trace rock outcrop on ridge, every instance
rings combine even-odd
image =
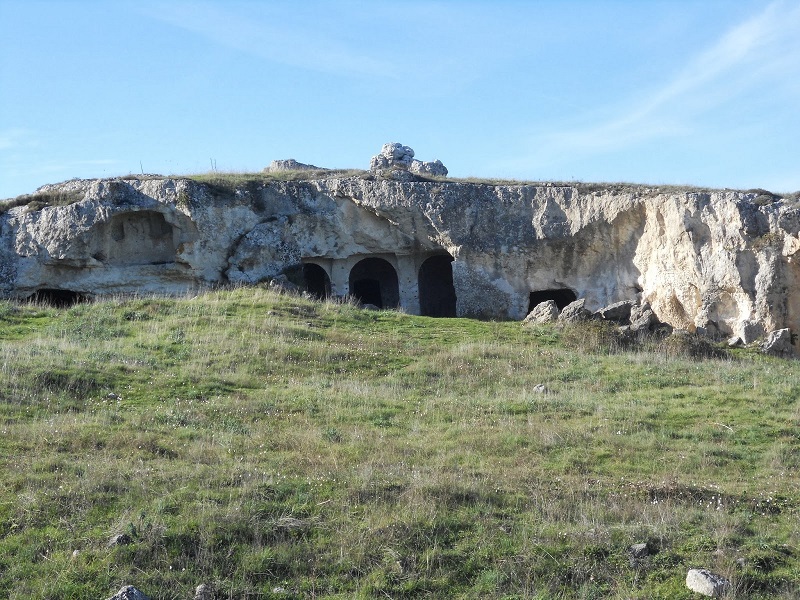
[[[295,160],[290,158],[291,159],[273,160],[269,166],[264,169],[264,172],[271,173],[276,173],[290,171],[322,171],[327,170],[310,164],[301,163]]]
[[[415,154],[412,148],[398,143],[388,143],[383,145],[381,153],[371,158],[369,170],[377,172],[388,169],[407,171],[413,174],[428,176],[446,177],[449,172],[440,160],[428,161],[420,161],[414,158]]]
[[[126,178],[71,181],[42,187],[33,197],[74,198],[71,204],[41,207],[33,202],[6,210],[0,217],[0,297],[24,299],[35,294],[94,295],[126,293],[172,294],[215,285],[256,283],[284,277],[318,295],[352,295],[381,308],[398,306],[413,314],[523,319],[537,303],[551,299],[563,306],[582,297],[589,312],[628,299],[648,304],[658,320],[674,327],[752,343],[779,329],[800,330],[800,211],[794,200],[768,198],[761,191],[699,190],[614,185],[524,184],[502,185],[433,180],[409,173],[409,179],[400,181],[372,172],[342,177],[331,171],[319,179],[291,182],[256,178],[242,185],[206,184],[183,178]]]

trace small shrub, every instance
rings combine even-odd
[[[617,325],[607,321],[591,320],[583,322],[566,324],[562,327],[561,342],[566,347],[591,353],[614,353],[631,349],[637,345],[637,335],[621,331]]]
[[[669,357],[676,358],[720,359],[729,357],[728,353],[724,350],[705,337],[684,332],[677,331],[657,342],[656,349]]]
[[[782,196],[773,193],[763,189],[759,188],[747,190],[747,194],[755,194],[755,198],[750,201],[755,205],[760,206],[764,206],[772,204],[782,199]]]
[[[3,213],[14,207],[27,206],[29,211],[37,211],[49,206],[65,206],[79,201],[83,199],[84,193],[79,190],[65,192],[61,191],[52,191],[23,195],[4,203],[0,204],[0,213]]]
[[[783,243],[783,235],[779,232],[775,231],[773,232],[769,232],[755,239],[752,244],[753,250],[761,250],[767,248],[779,248]]]

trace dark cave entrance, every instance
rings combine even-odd
[[[577,300],[577,295],[572,290],[565,288],[560,289],[538,290],[530,293],[528,311],[529,312],[539,304],[546,301],[550,300],[554,300],[559,310],[561,310],[569,304]]]
[[[79,303],[87,302],[90,298],[85,294],[70,290],[44,288],[37,291],[28,297],[28,301],[40,304],[46,304],[53,307],[60,308],[67,308]]]
[[[419,288],[420,314],[424,316],[437,317],[456,317],[456,303],[457,299],[453,282],[452,263],[454,259],[448,253],[431,257],[424,261],[419,270]]]
[[[305,263],[303,266],[303,278],[305,287],[307,292],[316,298],[321,300],[330,297],[331,293],[331,282],[327,273],[323,267],[313,263]]]
[[[350,273],[349,280],[350,294],[363,304],[371,304],[381,308],[393,308],[399,306],[399,287],[397,275],[393,266],[387,261],[380,258],[372,257],[363,259],[354,266]]]

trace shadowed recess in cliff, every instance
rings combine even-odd
[[[173,228],[165,219],[163,213],[152,211],[137,211],[115,215],[106,223],[99,227],[100,235],[96,236],[95,242],[98,246],[93,254],[96,259],[111,265],[128,265],[159,264],[174,262],[177,250]]]
[[[317,299],[324,299],[330,297],[331,293],[331,282],[327,273],[323,267],[313,263],[305,263],[303,266],[303,280],[307,292]]]
[[[72,290],[43,288],[37,291],[28,298],[29,301],[39,304],[45,304],[59,308],[67,308],[79,303],[88,302],[90,299],[88,295]]]
[[[455,317],[457,300],[453,280],[452,263],[454,259],[450,254],[431,256],[421,266],[419,272],[419,289],[420,309],[421,315],[435,317]]]
[[[363,304],[371,304],[380,308],[393,308],[399,305],[399,287],[397,274],[393,266],[386,259],[371,257],[362,260],[355,265],[351,271],[349,280],[350,294]]]
[[[528,313],[541,303],[552,299],[556,304],[560,311],[569,304],[577,300],[577,296],[573,290],[565,288],[561,289],[550,289],[531,292],[529,298]]]

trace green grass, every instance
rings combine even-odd
[[[414,317],[388,311],[375,312],[251,288],[215,292],[184,299],[114,299],[62,309],[0,302],[0,598],[104,598],[130,583],[154,598],[188,598],[199,582],[213,583],[221,598],[692,598],[684,584],[687,569],[703,565],[732,579],[731,598],[794,598],[800,581],[800,365],[744,352],[727,358],[701,361],[666,349],[608,352],[594,342],[581,350],[574,331],[523,328],[517,323]],[[653,555],[631,566],[628,546],[647,542]],[[132,544],[108,548],[109,538],[127,532]]]

